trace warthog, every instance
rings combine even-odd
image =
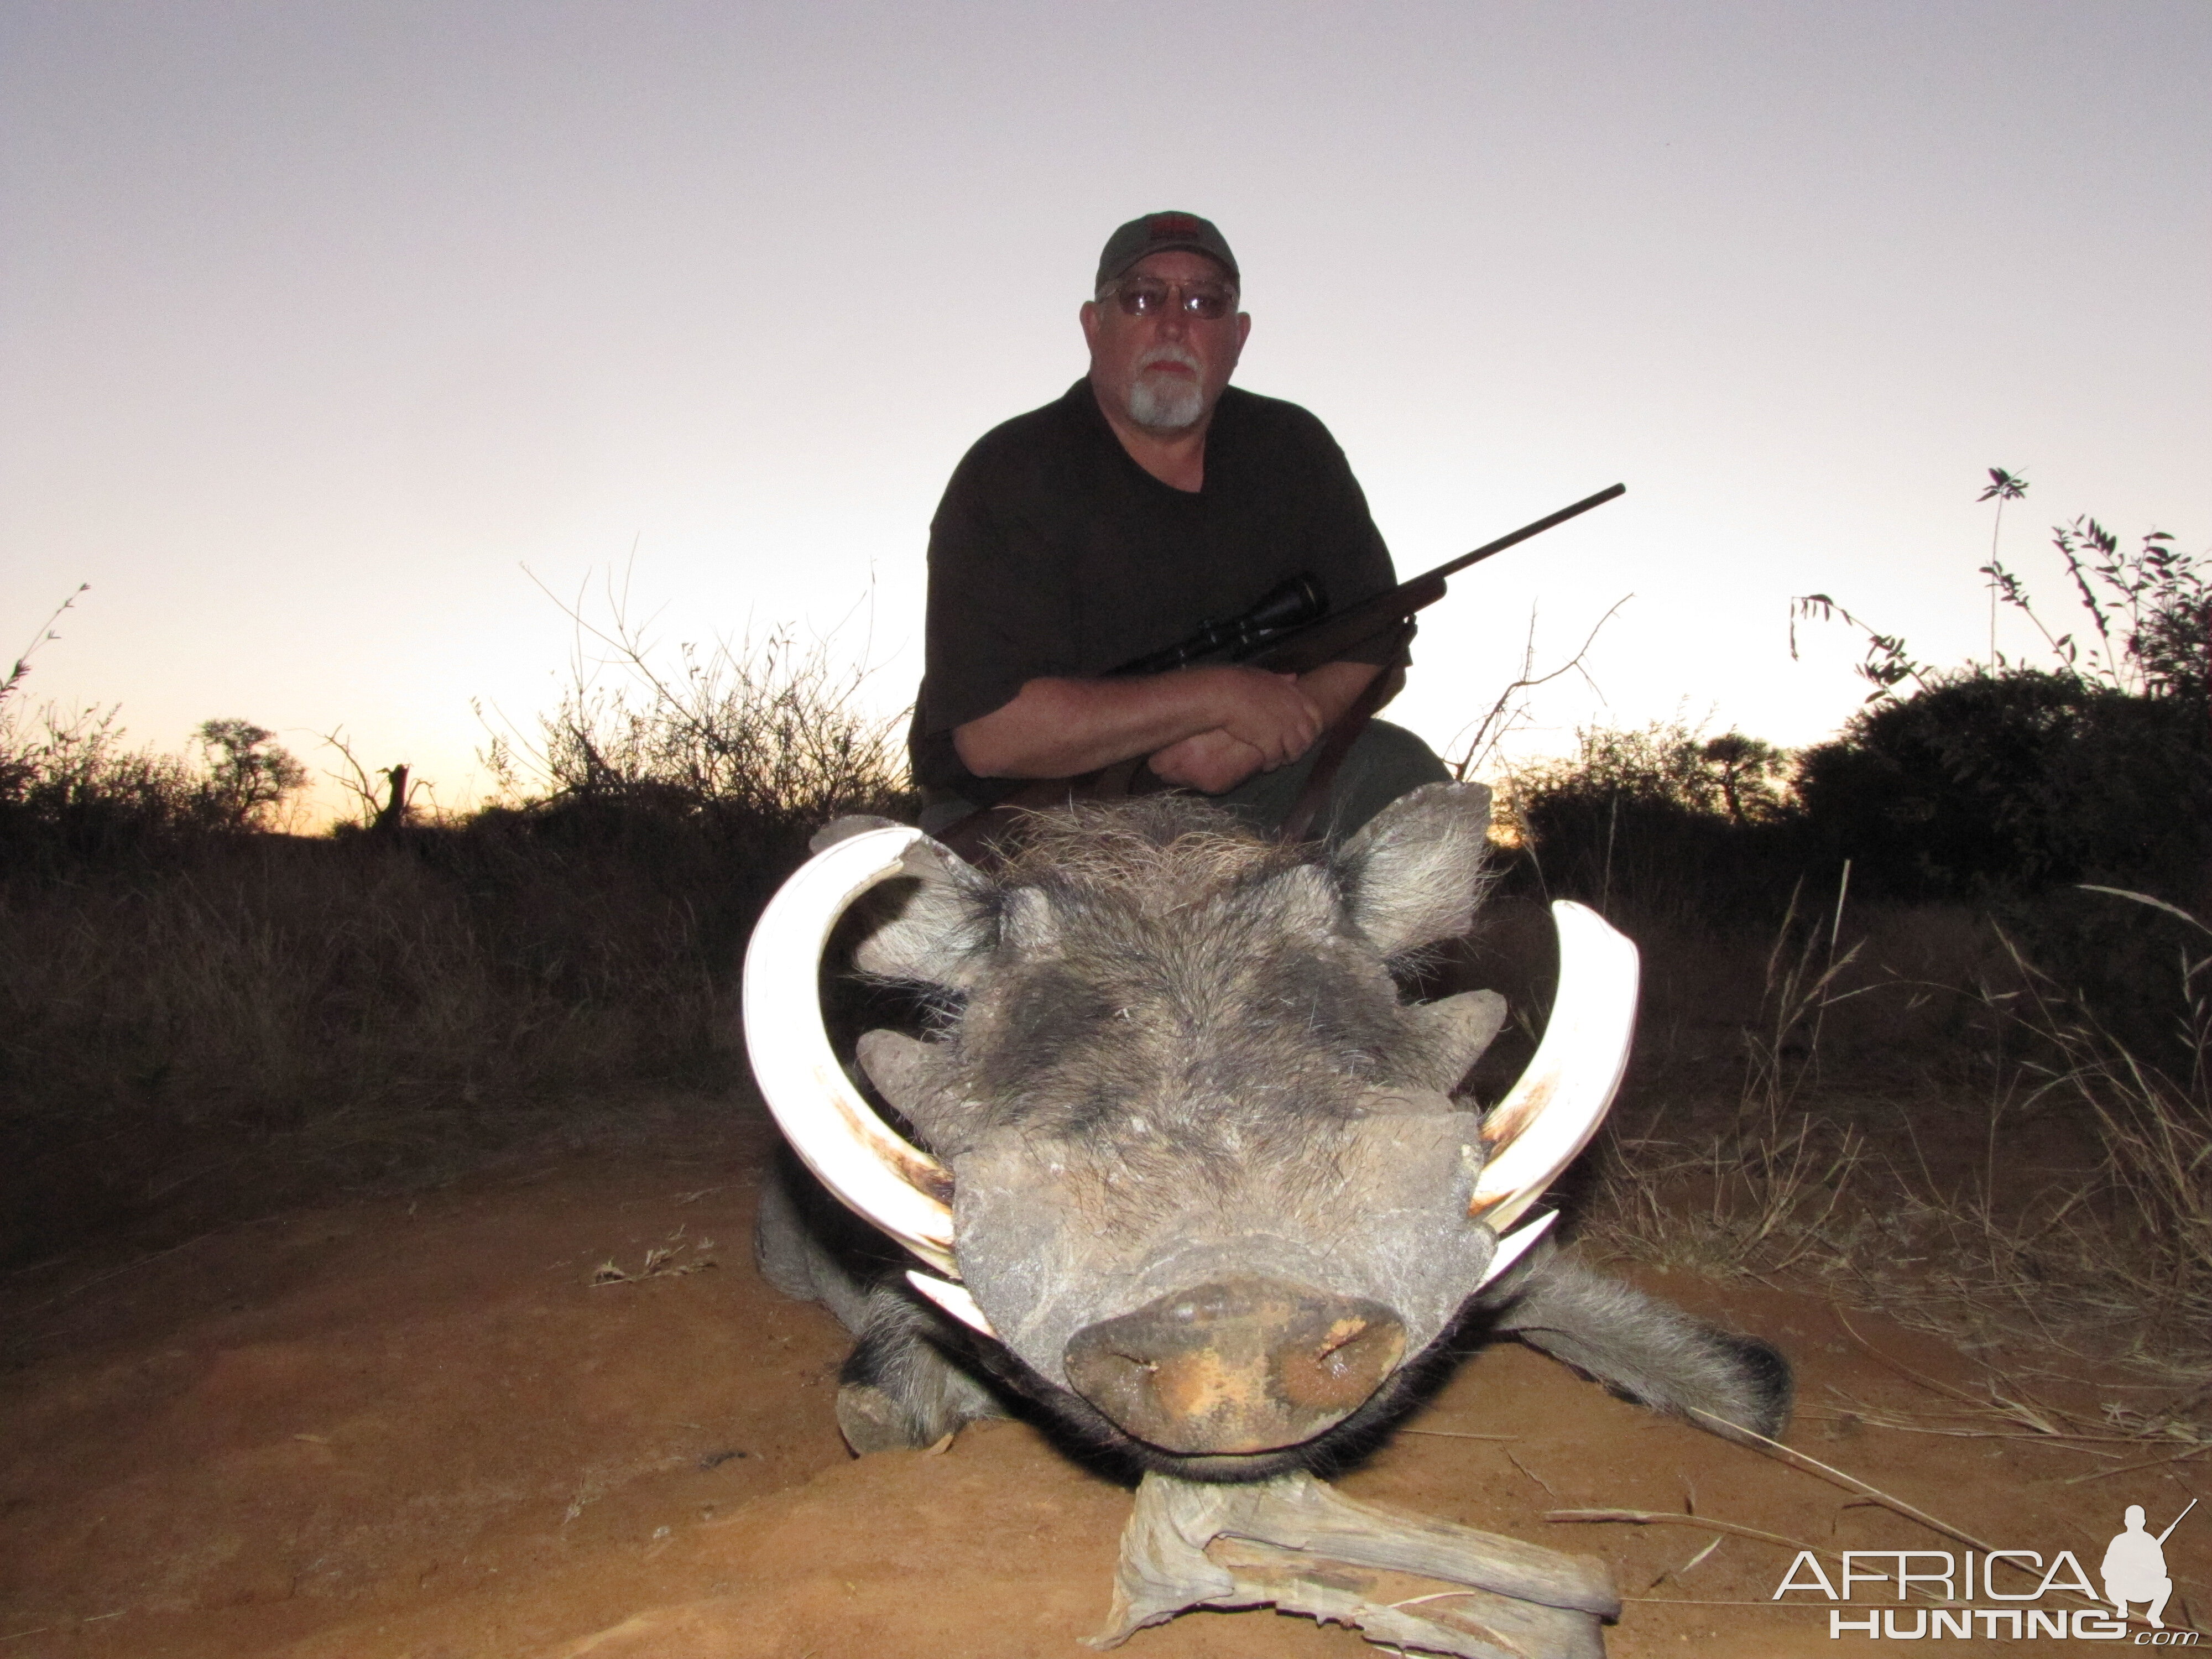
[[[747,1034],[761,1087],[797,1151],[833,1194],[932,1271],[860,1260],[825,1223],[836,1210],[780,1188],[765,1203],[757,1249],[765,1274],[787,1294],[825,1301],[860,1340],[842,1370],[839,1421],[856,1450],[929,1445],[969,1420],[1001,1413],[1000,1390],[1027,1395],[1082,1440],[1184,1480],[1249,1482],[1326,1464],[1384,1425],[1455,1330],[1513,1334],[1635,1401],[1717,1427],[1778,1433],[1790,1405],[1790,1369],[1768,1345],[1711,1328],[1555,1253],[1525,1211],[1595,1131],[1625,1066],[1637,987],[1634,949],[1587,909],[1556,905],[1563,965],[1552,1024],[1527,1075],[1487,1115],[1455,1094],[1506,1014],[1493,992],[1405,1002],[1393,973],[1469,928],[1484,888],[1489,794],[1477,785],[1434,785],[1395,802],[1338,851],[1261,842],[1200,802],[1164,798],[1048,816],[1004,867],[985,874],[911,829],[848,819],[764,915],[747,963]],[[817,965],[830,927],[865,892],[884,918],[857,949],[864,971],[927,988],[942,1009],[933,1041],[874,1030],[860,1041],[860,1065],[902,1122],[895,1129],[866,1104],[830,1053],[816,999]]]

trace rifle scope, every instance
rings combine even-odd
[[[1326,614],[1329,605],[1325,587],[1316,577],[1302,572],[1268,592],[1248,611],[1234,618],[1202,623],[1192,635],[1170,647],[1126,662],[1110,672],[1114,677],[1158,674],[1184,667],[1209,657],[1237,662],[1254,654],[1275,639]]]

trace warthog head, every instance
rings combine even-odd
[[[762,1090],[800,1155],[837,1196],[936,1270],[914,1284],[1019,1362],[1003,1368],[1073,1425],[1156,1467],[1200,1478],[1250,1479],[1310,1458],[1315,1445],[1384,1413],[1407,1364],[1444,1334],[1465,1303],[1541,1230],[1510,1226],[1595,1129],[1624,1066],[1635,995],[1635,952],[1587,910],[1559,906],[1564,971],[1551,1029],[1527,1076],[1486,1118],[1451,1096],[1504,1017],[1494,993],[1403,1003],[1391,969],[1469,927],[1482,884],[1489,796],[1477,785],[1432,785],[1393,805],[1335,854],[1258,841],[1200,803],[1161,799],[1047,817],[1013,860],[988,876],[911,829],[863,828],[831,844],[785,887],[762,921],[747,962],[745,1024]],[[859,1060],[915,1137],[895,1133],[851,1087],[823,1038],[814,987],[823,940],[846,908],[878,884],[887,916],[858,950],[864,970],[934,988],[950,1010],[936,1041],[871,1031]]]

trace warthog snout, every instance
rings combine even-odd
[[[1406,1353],[1406,1329],[1397,1314],[1376,1302],[1256,1277],[1241,1275],[1163,1297],[1128,1314],[1091,1325],[1069,1340],[1064,1356],[1065,1371],[1075,1389],[1129,1434],[1167,1451],[1195,1455],[1255,1453],[1303,1443],[1351,1414],[1391,1376]]]

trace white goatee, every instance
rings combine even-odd
[[[1147,351],[1139,362],[1133,375],[1128,400],[1131,418],[1139,425],[1153,430],[1175,431],[1194,426],[1205,410],[1201,367],[1194,355],[1179,346],[1162,345]],[[1150,374],[1152,367],[1165,362],[1177,363],[1192,370],[1192,378]]]

